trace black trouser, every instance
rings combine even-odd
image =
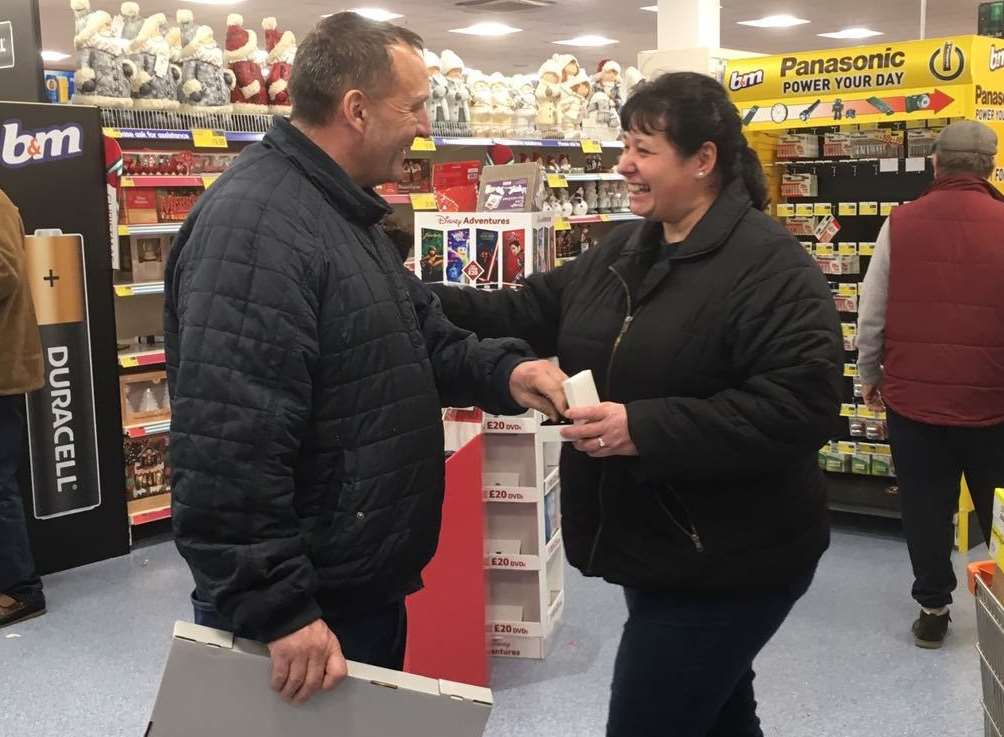
[[[23,453],[24,423],[24,395],[0,396],[0,593],[15,596],[22,599],[40,599],[42,595],[42,584],[36,573],[28,538],[21,490],[18,483],[18,470]]]
[[[629,616],[616,657],[607,737],[763,737],[755,707],[752,661],[785,620],[796,601],[809,589],[814,570],[782,590],[769,592],[682,593],[678,592],[649,593],[626,589]]]
[[[950,605],[957,582],[951,559],[954,542],[953,514],[957,511],[961,477],[964,473],[984,536],[989,543],[995,488],[1004,487],[1004,424],[987,427],[948,427],[920,423],[888,410],[889,435],[899,486],[903,524],[914,574],[913,596],[922,607],[934,609]]]
[[[348,660],[395,670],[403,670],[407,633],[407,615],[405,602],[401,600],[368,611],[347,615],[322,610],[322,618],[338,639],[344,657]],[[195,624],[232,632],[233,628],[211,605],[201,600],[193,593],[192,599]]]

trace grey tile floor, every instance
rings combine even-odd
[[[907,594],[909,569],[904,542],[893,534],[838,527],[813,586],[756,664],[760,711],[768,737],[830,737],[944,735],[975,737],[982,734],[974,604],[964,589],[953,608],[954,627],[944,649],[932,652],[916,649],[909,636],[909,625],[916,612]],[[144,731],[166,653],[166,642],[173,620],[188,617],[189,573],[170,542],[139,548],[129,556],[46,578],[50,612],[45,617],[0,631],[0,737],[140,737]],[[496,706],[485,737],[603,736],[608,684],[625,611],[618,588],[568,572],[567,608],[555,651],[545,663],[497,659],[492,666]],[[967,559],[956,556],[960,574]],[[976,549],[973,558],[985,557],[985,550]]]

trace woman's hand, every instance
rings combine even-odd
[[[622,404],[606,402],[595,406],[570,409],[565,413],[565,417],[577,423],[573,426],[562,430],[562,436],[566,439],[575,441],[574,448],[594,458],[601,458],[613,456],[638,456],[638,451],[630,435],[626,407]]]

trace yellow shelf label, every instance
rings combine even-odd
[[[599,215],[600,222],[605,222],[603,223],[609,222],[611,221],[611,217],[609,215],[605,214],[600,214],[602,215]]]
[[[881,215],[886,216],[890,215],[892,211],[895,207],[899,206],[899,203],[895,202],[882,202],[880,207],[880,211]]]
[[[122,135],[120,130],[118,128],[110,127],[103,127],[102,130],[103,135],[109,137],[115,139],[121,138]]]
[[[844,369],[843,373],[845,377],[857,377],[858,373],[856,364],[849,363],[844,365]],[[860,414],[860,408],[859,411]]]
[[[853,242],[842,242],[838,244],[838,254],[842,256],[853,256],[858,254],[858,244]]]
[[[416,137],[413,141],[411,148],[412,151],[421,152],[434,152],[437,150],[435,142],[433,139],[429,138]]]
[[[817,244],[815,248],[815,254],[818,256],[834,256],[834,248],[833,244]]]
[[[927,121],[927,126],[930,128],[944,127],[948,125],[950,119],[946,118],[932,118]]]
[[[224,132],[220,130],[202,129],[192,129],[191,133],[194,146],[204,148],[227,148],[228,144]]]
[[[794,204],[788,203],[779,203],[776,208],[776,213],[778,217],[790,217],[795,215],[795,208]]]
[[[866,405],[862,405],[858,407],[857,416],[864,419],[874,419],[877,414]]]
[[[563,174],[547,174],[547,185],[552,188],[567,188],[568,184],[567,180]]]
[[[926,121],[920,120],[911,119],[906,121],[906,128],[911,129],[926,128]]]
[[[220,174],[210,174],[208,175],[203,175],[201,176],[203,187],[208,189],[219,178]]]
[[[864,256],[873,256],[875,249],[875,242],[860,242],[858,247],[859,255]]]
[[[581,149],[583,153],[590,154],[602,154],[602,148],[599,142],[591,139],[582,139],[581,144]]]
[[[842,323],[841,325],[842,335],[850,337],[848,336],[856,335],[857,331],[857,327],[855,323]]]
[[[829,203],[815,203],[813,207],[813,214],[817,216],[827,216],[832,214],[832,205]]]
[[[879,127],[877,122],[872,122],[870,123],[861,123],[859,126],[859,130],[863,131],[870,130],[875,130]]]
[[[127,225],[118,225],[118,236],[129,236],[129,230]]]
[[[134,293],[132,288],[127,286],[115,286],[114,289],[116,296],[121,297],[126,297],[133,296]]]
[[[134,357],[126,356],[128,357],[121,357],[119,360],[120,366],[124,368],[132,368],[138,366],[138,360]]]
[[[838,216],[856,216],[858,213],[858,203],[854,202],[842,202],[838,204]]]
[[[416,210],[437,210],[438,208],[435,196],[433,193],[412,193],[410,197],[412,208]]]
[[[877,202],[861,202],[859,205],[859,214],[863,216],[873,216],[879,214],[879,206]]]
[[[571,226],[569,222],[563,218],[557,218],[554,222],[555,231],[571,231]]]
[[[815,215],[815,206],[811,203],[801,203],[796,205],[796,216],[809,217]]]
[[[858,452],[858,445],[856,442],[848,441],[839,441],[838,444],[838,451],[843,454],[854,454]]]
[[[131,188],[136,186],[135,180],[131,177],[127,176],[120,177],[120,187],[125,188]]]
[[[857,406],[852,403],[842,403],[841,406],[840,416],[845,417],[851,417],[857,415]]]
[[[858,296],[858,285],[854,283],[845,283],[838,285],[838,296],[849,297]]]

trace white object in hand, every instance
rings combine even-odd
[[[563,382],[563,387],[569,408],[588,407],[600,404],[600,400],[591,370],[585,370],[569,378]]]

